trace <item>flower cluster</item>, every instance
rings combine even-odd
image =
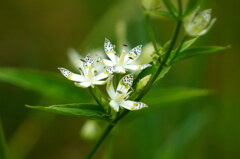
[[[142,52],[142,45],[137,46],[127,52],[125,47],[119,56],[114,49],[114,45],[107,39],[105,39],[104,48],[105,52],[109,59],[101,58],[103,57],[98,57],[98,61],[97,59],[96,63],[89,53],[85,58],[79,60],[78,63],[80,74],[76,74],[64,68],[59,68],[62,74],[68,79],[74,81],[76,86],[84,88],[90,87],[94,87],[94,85],[103,85],[107,83],[106,89],[109,96],[110,97],[109,104],[115,111],[119,111],[120,106],[126,109],[131,110],[137,110],[143,108],[148,106],[144,103],[128,100],[128,98],[132,92],[131,87],[134,79],[134,75],[130,73],[126,75],[124,75],[117,86],[116,91],[113,85],[113,77],[115,73],[125,74],[130,71],[135,71],[142,70],[152,65],[148,64],[144,64],[140,65],[134,63],[140,56]],[[104,71],[97,71],[96,64],[100,64],[104,66]]]

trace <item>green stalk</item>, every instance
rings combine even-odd
[[[146,13],[145,17],[147,30],[150,38],[152,42],[155,52],[158,53],[157,41],[154,34],[153,27],[152,28],[150,17],[148,13]]]
[[[179,35],[182,23],[182,21],[180,18],[177,22],[176,27],[174,32],[173,37],[168,50],[164,59],[163,60],[162,64],[161,62],[160,64],[157,71],[150,81],[144,89],[135,100],[136,101],[140,101],[150,89],[153,84],[157,78],[158,76],[166,65],[166,63],[168,60],[169,56],[173,49],[176,43],[178,36]],[[120,114],[120,115],[116,117],[116,119],[111,122],[107,127],[95,145],[92,150],[88,155],[86,159],[91,159],[92,157],[99,147],[103,142],[108,135],[118,122],[127,115],[130,111],[126,109]],[[150,38],[151,38],[154,48],[156,52],[158,51],[157,47],[157,43],[153,32],[148,14],[146,14],[146,21]],[[178,0],[179,4],[179,10],[183,10],[181,8],[181,0]]]

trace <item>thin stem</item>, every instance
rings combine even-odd
[[[146,13],[145,17],[147,30],[150,38],[152,42],[154,49],[157,54],[158,51],[157,43],[154,33],[153,28],[151,24],[150,17],[148,13]]]
[[[179,12],[179,17],[183,16],[182,15],[182,1],[180,0],[178,0],[178,4]]]
[[[158,76],[166,65],[167,65],[167,62],[169,58],[171,52],[174,47],[177,40],[178,36],[180,32],[181,24],[182,26],[182,21],[180,20],[178,20],[173,36],[173,37],[168,50],[166,53],[166,55],[162,62],[161,61],[157,71],[148,83],[144,88],[143,90],[135,100],[137,101],[141,100],[150,89],[153,84],[157,78]]]
[[[166,63],[168,60],[169,56],[172,51],[172,50],[174,47],[178,37],[182,23],[182,21],[180,20],[178,20],[173,37],[168,50],[164,59],[163,58],[163,63],[160,63],[160,64],[157,71],[148,83],[147,86],[144,87],[144,89],[135,100],[138,101],[140,101],[150,89],[153,83],[154,83],[158,76],[166,65]],[[95,145],[92,150],[88,155],[86,159],[91,159],[94,154],[114,127],[118,122],[130,112],[129,110],[125,109],[119,116],[118,115],[114,121],[108,125],[104,132]],[[152,41],[154,48],[156,52],[158,51],[157,44],[151,25],[150,20],[150,18],[148,14],[146,14],[146,19],[149,35]],[[94,97],[97,102],[99,102],[95,96]],[[90,91],[93,93],[90,87]],[[179,10],[180,8],[182,6],[179,6]],[[181,2],[181,0],[178,1]]]
[[[111,131],[112,129],[115,125],[113,124],[109,124],[102,135],[97,142],[90,153],[88,155],[86,158],[87,159],[91,159],[94,154],[105,139]]]
[[[90,92],[96,102],[97,102],[101,107],[102,105],[98,98],[94,92],[93,88],[90,86],[89,89]]]
[[[188,39],[188,36],[184,36],[184,37],[181,42],[173,57],[172,56],[172,60],[171,58],[170,61],[174,60],[177,56],[182,48],[183,43]]]

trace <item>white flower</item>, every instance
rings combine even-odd
[[[200,36],[208,32],[209,30],[212,26],[216,20],[216,18],[215,18],[211,20],[211,9],[209,9],[202,11],[199,10],[199,7],[185,19],[184,26],[187,33],[191,36]]]
[[[120,81],[117,87],[117,88],[116,92],[113,86],[112,77],[112,75],[109,79],[107,83],[107,87],[106,88],[109,95],[111,99],[111,100],[109,103],[112,108],[116,111],[119,111],[119,106],[120,106],[127,109],[132,110],[138,110],[142,108],[147,107],[147,105],[143,103],[129,100],[126,99],[128,98],[130,93],[129,90],[131,88],[133,81],[133,75],[131,74],[127,74],[129,75],[125,75]]]
[[[99,58],[99,62],[100,62],[107,66],[115,66],[115,72],[120,73],[126,73],[126,69],[129,70],[142,70],[152,65],[148,64],[144,64],[140,65],[134,64],[130,64],[132,63],[136,60],[137,60],[140,55],[141,55],[141,51],[142,45],[137,46],[129,51],[127,54],[125,49],[124,48],[119,58],[117,55],[111,42],[107,39],[105,39],[104,48],[107,55],[110,59],[110,60]]]
[[[58,68],[65,77],[70,80],[75,81],[75,85],[81,87],[85,88],[90,86],[97,85],[102,85],[106,83],[107,82],[102,80],[108,77],[113,73],[114,67],[110,67],[105,70],[104,72],[97,74],[96,69],[95,71],[94,61],[90,55],[88,55],[85,57],[86,58],[78,61],[82,64],[79,65],[81,74],[82,75],[73,73],[72,72],[64,68]]]

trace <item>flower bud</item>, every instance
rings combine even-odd
[[[87,140],[95,140],[100,135],[101,129],[96,121],[91,120],[87,120],[85,124],[83,126],[80,133],[81,137]]]
[[[196,10],[187,17],[186,18],[184,22],[184,26],[186,31],[189,36],[194,36],[192,37],[200,36],[208,32],[208,31],[212,26],[216,20],[216,18],[215,18],[211,20],[211,9],[209,9],[202,11],[199,10],[199,6]]]
[[[148,10],[152,10],[158,8],[160,6],[161,0],[142,0],[142,4],[145,9]]]
[[[139,92],[140,91],[146,86],[150,79],[152,75],[150,74],[144,77],[137,83],[136,92]]]

